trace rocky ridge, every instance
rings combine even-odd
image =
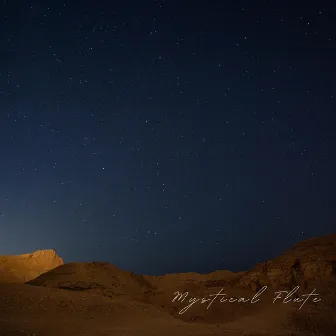
[[[32,253],[22,254],[20,255],[0,256],[0,283],[23,283],[30,280],[35,278],[44,273],[56,267],[64,264],[63,260],[58,256],[54,250],[51,249],[47,250],[39,250]]]

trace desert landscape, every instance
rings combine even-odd
[[[126,335],[175,335],[247,335],[251,336],[310,335],[329,336],[336,335],[336,233],[328,236],[310,239],[300,242],[274,259],[256,265],[246,272],[234,273],[223,269],[209,274],[188,273],[159,276],[140,275],[118,269],[111,264],[97,262],[81,263],[66,263],[52,250],[43,250],[24,255],[0,257],[0,335]],[[285,297],[292,289],[296,289],[290,297]],[[314,294],[307,298],[308,293]]]
[[[336,198],[332,191],[336,189],[336,1],[174,1],[170,0],[128,1],[52,1],[2,0],[0,7],[0,336],[336,336]]]

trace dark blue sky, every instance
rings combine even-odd
[[[66,1],[2,1],[0,8],[0,254],[26,253],[37,249],[54,248],[65,261],[108,261],[123,269],[150,274],[187,271],[208,272],[219,268],[237,270],[248,268],[258,261],[273,257],[296,242],[311,237],[335,232],[336,212],[335,195],[336,27],[336,7],[329,1],[122,1]]]

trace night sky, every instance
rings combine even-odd
[[[19,254],[52,247],[66,261],[108,261],[122,269],[145,274],[158,274],[187,271],[208,272],[218,269],[244,270],[263,260],[272,258],[300,240],[336,232],[336,181],[335,118],[336,104],[336,7],[333,1],[158,1],[11,1],[0,3],[0,254]]]

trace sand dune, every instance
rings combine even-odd
[[[140,275],[120,270],[108,263],[71,263],[65,264],[53,253],[41,252],[20,256],[1,257],[0,312],[0,335],[176,335],[245,335],[256,336],[305,335],[332,336],[336,335],[336,270],[335,266],[336,246],[336,235],[312,239],[299,243],[273,260],[256,265],[246,272],[236,273],[222,270],[207,274],[188,273],[180,274],[168,274],[160,277]],[[314,302],[311,298],[300,310],[297,302],[284,303],[282,298],[273,303],[277,290],[290,290],[296,286],[300,288],[291,298],[300,298],[315,288],[322,301]],[[246,298],[248,302],[220,302],[220,298]],[[259,302],[251,303],[251,299],[257,294],[261,286],[267,286],[266,291],[259,295]],[[179,298],[173,301],[177,291],[186,294],[186,299]],[[207,306],[216,293],[226,294]],[[35,271],[37,277],[24,283],[15,283],[31,277]],[[44,266],[48,271],[39,275]],[[186,307],[185,313],[180,312]]]

